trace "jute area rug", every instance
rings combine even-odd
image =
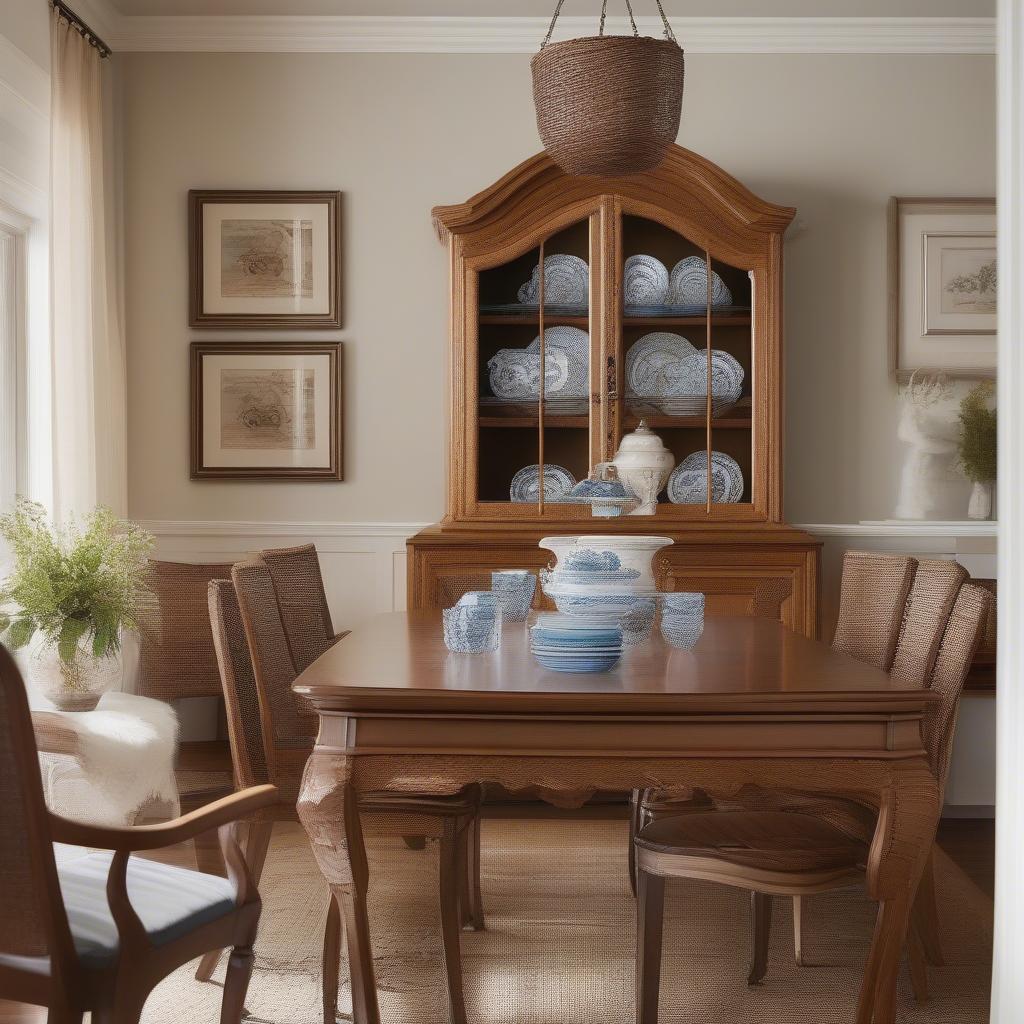
[[[462,935],[467,1012],[471,1024],[627,1024],[634,1019],[634,905],[627,882],[625,821],[487,820],[483,825],[482,884],[487,931]],[[763,986],[747,988],[748,896],[707,882],[669,883],[661,1005],[661,1024],[851,1024],[874,914],[862,891],[851,890],[805,900],[805,967],[794,965],[789,900],[776,899],[769,972]],[[371,912],[382,1017],[386,1024],[444,1024],[447,1010],[437,919],[437,853],[433,842],[423,851],[409,851],[399,839],[368,838],[372,875]],[[265,904],[255,968],[247,1002],[253,1024],[320,1024],[319,972],[327,893],[299,826],[278,826],[261,886]],[[930,970],[931,1002],[922,1008],[913,1002],[905,972],[900,984],[898,1020],[923,1024],[980,1024],[988,1019],[992,902],[947,857],[938,855],[938,887],[944,912],[942,938],[948,966]],[[154,992],[144,1014],[145,1024],[218,1021],[221,986],[194,981],[194,966],[177,971]],[[346,968],[342,967],[341,1010],[350,1008]]]

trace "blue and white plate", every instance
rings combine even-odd
[[[669,284],[669,271],[661,261],[651,255],[637,254],[628,257],[624,263],[623,284],[623,297],[627,307],[664,304],[667,295]]]
[[[669,478],[667,492],[670,502],[677,504],[705,504],[707,499],[707,481],[706,452],[698,451],[688,456],[678,465]],[[738,503],[742,498],[744,487],[743,471],[732,457],[723,452],[711,451],[712,502],[716,504]]]
[[[551,254],[544,259],[544,304],[584,305],[589,301],[589,265],[582,258],[568,254]],[[538,303],[540,296],[540,266],[535,264],[530,280],[521,286],[517,295],[520,303]]]
[[[695,346],[684,337],[672,332],[659,331],[646,334],[630,347],[626,354],[625,367],[625,377],[629,390],[641,397],[665,395],[665,389],[678,373],[679,362],[696,352]]]
[[[567,325],[558,325],[545,328],[545,354],[555,349],[564,352],[567,360],[567,380],[557,388],[549,390],[545,381],[546,396],[571,397],[583,397],[589,393],[589,361],[590,341],[589,334],[580,328]],[[540,349],[540,336],[526,346],[526,352],[537,353]]]
[[[707,297],[707,267],[703,258],[693,255],[679,261],[671,271],[667,298],[668,304],[685,306],[690,305],[706,307]],[[732,294],[717,272],[712,271],[712,307],[729,306],[733,305]]]
[[[510,485],[510,502],[535,504],[539,501],[540,489],[540,467],[538,463],[524,468],[516,473]],[[577,482],[571,473],[563,467],[552,464],[544,464],[544,498],[546,502],[560,502],[565,500]]]

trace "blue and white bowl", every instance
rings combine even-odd
[[[705,609],[705,597],[703,593],[693,593],[686,592],[665,594],[662,598],[661,633],[666,642],[677,648],[688,649],[693,647],[703,632]]]
[[[638,597],[631,609],[621,619],[622,632],[624,645],[628,647],[636,646],[645,641],[651,636],[657,608],[657,600],[652,597]]]
[[[494,607],[498,602],[497,595],[491,591],[467,591],[457,600],[457,607],[468,607],[483,606]]]
[[[495,600],[492,604],[459,604],[442,612],[443,620],[443,632],[445,643],[450,651],[458,653],[478,653],[497,650],[500,645],[502,620],[501,609]]]
[[[705,609],[705,594],[698,592],[674,592],[661,594],[663,614],[691,614],[703,617]]]
[[[510,621],[524,621],[528,615],[536,589],[536,577],[532,572],[525,570],[503,570],[491,572],[492,590],[501,608],[504,619]]]
[[[604,593],[592,590],[586,593],[581,593],[556,586],[549,586],[544,592],[554,600],[557,610],[567,615],[591,618],[596,617],[621,617],[631,611],[642,596],[632,593]]]

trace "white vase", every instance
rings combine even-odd
[[[89,711],[94,709],[103,693],[120,685],[123,674],[123,660],[121,651],[98,659],[92,653],[90,635],[80,639],[75,656],[68,664],[60,658],[56,644],[37,632],[30,645],[27,672],[29,680],[39,693],[62,711]]]
[[[986,520],[991,519],[993,503],[993,481],[974,481],[969,501],[967,515],[970,520]]]
[[[649,429],[645,421],[641,420],[637,430],[623,437],[613,461],[620,479],[637,497],[640,503],[629,515],[656,515],[658,494],[665,486],[675,464],[674,455],[664,445],[660,437]]]

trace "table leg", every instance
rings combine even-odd
[[[857,1008],[856,1024],[890,1024],[894,1021],[897,979],[916,890],[929,856],[938,822],[939,808],[937,783],[930,773],[918,770],[896,771],[890,786],[882,796],[878,820],[868,857],[867,888],[869,898],[878,901],[876,922]]]
[[[344,756],[314,751],[305,767],[298,806],[299,817],[308,836],[319,867],[329,885],[341,911],[347,942],[353,1003],[353,1024],[378,1024],[380,1020],[367,909],[368,867],[351,761]]]

